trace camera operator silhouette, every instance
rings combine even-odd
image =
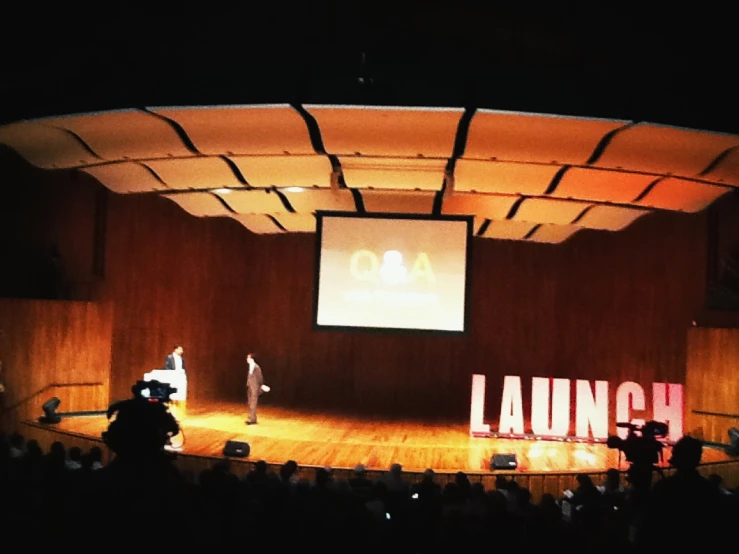
[[[617,427],[629,429],[626,439],[615,436],[608,437],[607,444],[608,448],[617,449],[623,453],[630,465],[627,475],[636,496],[636,500],[642,500],[651,486],[653,474],[656,470],[664,478],[662,470],[657,464],[663,461],[663,444],[657,439],[666,437],[669,431],[667,424],[655,421],[650,421],[642,426],[638,426],[631,423],[617,423]]]
[[[732,533],[737,517],[724,502],[719,492],[698,470],[703,450],[702,441],[685,435],[674,445],[669,463],[675,470],[674,474],[657,482],[651,491],[641,524],[638,529],[636,542],[639,550],[653,552],[657,550],[667,552],[700,546],[701,551],[716,552],[732,544]]]
[[[181,429],[166,405],[168,397],[160,398],[145,394],[152,388],[161,387],[161,383],[141,381],[131,388],[135,397],[112,404],[107,411],[110,426],[102,435],[103,441],[116,456],[109,464],[95,473],[95,482],[91,490],[89,518],[93,528],[109,540],[114,537],[118,547],[121,541],[132,540],[131,546],[146,544],[149,539],[165,540],[169,548],[178,542],[177,533],[172,531],[187,525],[190,509],[186,485],[174,463],[174,456],[165,450],[165,446]]]

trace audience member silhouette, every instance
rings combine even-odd
[[[678,441],[673,448],[669,462],[676,470],[674,474],[655,483],[651,491],[646,509],[636,527],[636,544],[640,551],[671,550],[699,544],[706,552],[721,547],[725,535],[730,534],[730,527],[723,525],[720,496],[716,488],[698,472],[703,450],[702,443],[693,437],[685,436]]]

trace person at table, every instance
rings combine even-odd
[[[172,353],[167,356],[165,360],[164,370],[185,370],[185,361],[183,356],[184,350],[182,346],[178,344],[176,344],[173,349]]]

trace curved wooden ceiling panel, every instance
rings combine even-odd
[[[701,175],[702,178],[707,180],[739,187],[739,147],[735,147],[728,151],[719,159],[715,165]]]
[[[288,211],[280,199],[276,192],[269,189],[253,189],[249,190],[237,190],[225,192],[214,192],[237,214],[272,214]]]
[[[284,195],[287,200],[296,213],[301,214],[311,214],[317,211],[337,211],[352,212],[356,211],[356,207],[353,195],[350,190],[344,189],[329,190],[321,189],[311,189],[298,192],[294,192],[287,190],[281,190],[280,193]]]
[[[329,188],[331,184],[332,166],[330,161],[325,155],[267,156],[235,156],[230,158],[250,185],[256,188],[283,187],[316,187]]]
[[[536,228],[537,224],[533,223],[518,221],[502,220],[504,221],[491,221],[490,223],[480,236],[486,238],[509,240],[523,240]]]
[[[282,213],[278,214],[272,215],[287,232],[311,233],[316,232],[316,219],[314,215],[287,213]]]
[[[92,176],[113,192],[126,194],[169,190],[167,186],[163,183],[145,166],[137,162],[121,162],[117,163],[86,167],[79,170]]]
[[[27,161],[37,167],[44,169],[68,169],[98,163],[102,160],[88,149],[73,133],[36,122],[21,122],[0,127],[0,143],[4,144],[13,149]]]
[[[595,205],[584,212],[580,218],[572,223],[578,226],[598,230],[619,231],[625,228],[641,217],[653,212],[649,210],[616,206],[600,205]]]
[[[172,194],[165,194],[164,197],[176,203],[183,209],[194,216],[201,217],[230,217],[232,214],[214,194],[207,192],[192,192],[194,193]]]
[[[565,171],[555,189],[550,194],[554,197],[623,204],[627,204],[635,201],[657,177],[653,175],[576,167],[570,167]]]
[[[238,179],[227,163],[219,157],[198,157],[192,158],[151,160],[142,163],[148,167],[170,188],[175,190],[231,188],[243,188],[244,186]]]
[[[280,234],[285,232],[276,222],[271,216],[260,214],[232,214],[231,218],[237,221],[249,230],[256,234]]]
[[[199,152],[208,155],[272,155],[295,154],[315,154],[306,124],[301,115],[289,105],[257,105],[253,106],[183,107],[168,107],[150,108],[150,111],[174,121],[182,127]]]
[[[107,161],[136,160],[155,158],[180,157],[192,156],[193,152],[184,143],[169,123],[149,113],[138,110],[124,110],[98,113],[75,115],[39,120],[45,125],[69,131],[80,137],[96,155]]]
[[[372,213],[376,212],[381,213],[393,213],[432,214],[435,193],[423,192],[386,191],[362,190],[361,195],[366,211]]]
[[[493,195],[487,195],[472,193],[462,193],[456,191],[445,196],[442,205],[442,214],[451,215],[473,215],[479,218],[497,220],[504,220],[510,212],[519,197],[515,196]]]
[[[739,184],[739,137],[649,124],[480,110],[471,116],[463,158],[455,160],[453,177],[448,180],[447,169],[464,113],[461,109],[371,108],[359,106],[308,106],[309,113],[286,105],[263,105],[130,110],[50,118],[0,127],[0,142],[10,146],[33,165],[46,169],[79,168],[116,193],[159,193],[198,217],[232,217],[256,233],[313,232],[315,211],[357,211],[362,202],[366,212],[431,214],[441,190],[441,213],[473,215],[482,237],[560,243],[579,229],[621,230],[653,210],[698,212]]]
[[[511,220],[564,225],[571,223],[577,219],[588,208],[593,205],[591,203],[547,198],[527,198],[521,203]]]
[[[509,161],[517,161],[550,164],[585,164],[606,135],[629,124],[625,121],[576,118],[548,115],[479,110],[474,115],[471,122],[463,158]]]
[[[528,238],[528,240],[534,242],[554,244],[559,244],[564,242],[570,238],[576,233],[582,230],[582,228],[572,225],[540,225]]]
[[[560,166],[486,161],[478,160],[461,159],[456,162],[454,174],[454,190],[462,192],[472,192],[504,194],[541,195],[545,193],[560,169]]]
[[[317,121],[326,151],[331,154],[350,156],[356,155],[382,157],[407,157],[448,158],[452,156],[457,129],[464,110],[452,108],[390,108],[364,107],[358,110],[356,106],[321,106],[313,105],[304,107]]]
[[[659,181],[639,200],[635,204],[640,206],[693,213],[703,210],[714,201],[731,190],[727,187],[706,184],[689,180],[670,177]]]
[[[356,157],[352,158],[341,158],[342,170],[347,188],[368,188],[390,190],[404,190],[435,191],[441,190],[445,180],[445,170],[447,161],[443,159],[431,159],[375,158]]]
[[[594,162],[594,166],[645,172],[666,175],[693,177],[704,171],[726,150],[739,145],[739,137],[735,136],[644,123],[632,126],[615,134],[598,159]]]

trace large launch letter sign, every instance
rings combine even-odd
[[[532,433],[536,436],[551,438],[564,438],[570,436],[571,412],[575,414],[575,437],[582,438],[604,440],[608,438],[609,410],[609,383],[604,381],[575,380],[574,409],[573,408],[572,384],[569,379],[556,379],[533,377],[531,387],[531,408],[530,421]],[[683,434],[684,401],[683,396],[683,386],[679,384],[652,383],[652,419],[669,424],[669,442],[676,442]],[[497,434],[504,436],[523,436],[525,432],[522,383],[520,376],[504,376]],[[634,382],[623,382],[616,389],[616,421],[644,425],[644,418],[631,418],[632,411],[645,411],[647,397],[642,386]],[[473,436],[490,435],[490,425],[484,422],[486,376],[477,374],[472,379],[470,432]],[[618,428],[618,434],[625,438],[627,429]]]

